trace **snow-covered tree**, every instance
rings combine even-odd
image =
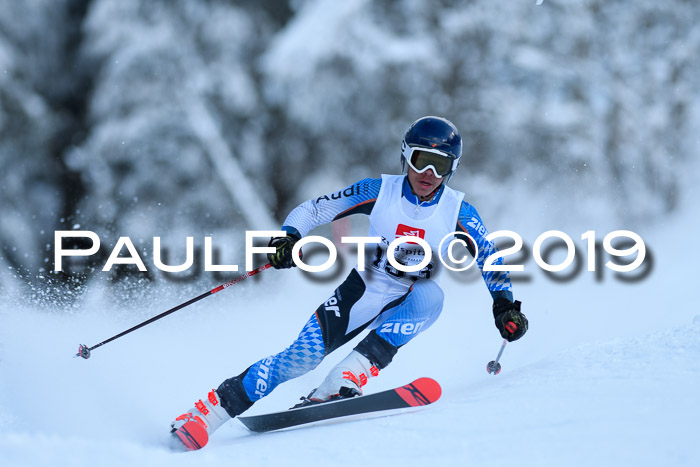
[[[465,160],[455,182],[492,192],[506,185],[530,185],[533,192],[550,187],[547,197],[563,200],[573,207],[594,196],[597,205],[629,221],[674,209],[678,188],[677,174],[697,148],[693,138],[698,126],[698,72],[692,61],[700,49],[700,38],[694,26],[700,7],[696,3],[679,0],[660,4],[652,0],[636,2],[581,0],[566,2],[477,2],[355,1],[342,3],[320,0],[308,2],[289,25],[277,35],[264,60],[267,95],[306,136],[304,148],[313,147],[315,153],[296,156],[310,162],[315,180],[330,172],[352,174],[349,179],[372,170],[395,170],[401,133],[413,119],[426,114],[446,115],[461,128],[465,141]]]
[[[248,64],[256,43],[247,39],[260,34],[264,26],[252,23],[246,13],[227,2],[114,1],[102,0],[93,3],[85,24],[84,52],[97,76],[88,107],[89,137],[68,155],[70,166],[81,173],[89,192],[81,204],[81,213],[95,229],[114,235],[166,236],[170,233],[206,234],[218,229],[268,227],[265,199],[247,198],[254,186],[254,173],[235,170],[256,156],[256,140],[243,132],[244,122],[255,117],[259,104],[255,83]]]
[[[0,266],[5,274],[24,279],[48,266],[49,253],[46,245],[53,239],[53,231],[59,224],[67,222],[64,204],[67,195],[62,186],[62,178],[66,173],[57,153],[55,144],[66,124],[65,109],[55,107],[68,77],[61,76],[66,42],[70,35],[70,24],[65,1],[36,0],[28,2],[4,1],[0,2],[0,118],[0,172],[3,178],[0,187]]]
[[[49,266],[53,230],[79,228],[98,231],[107,249],[126,234],[147,247],[156,234],[174,249],[184,244],[184,235],[212,235],[238,247],[243,229],[277,227],[291,208],[304,199],[366,177],[399,170],[400,139],[411,121],[434,113],[451,119],[462,130],[465,157],[454,181],[478,205],[504,216],[517,217],[525,204],[543,219],[613,217],[632,227],[652,215],[671,212],[698,156],[697,135],[700,130],[699,68],[693,64],[700,51],[700,34],[693,21],[700,16],[700,4],[686,0],[625,2],[617,0],[530,1],[421,2],[414,0],[282,0],[233,2],[222,0],[34,0],[22,2],[0,1],[0,162],[3,175],[0,235],[2,266],[38,271]]]

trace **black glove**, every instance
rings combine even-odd
[[[528,321],[525,315],[520,311],[521,301],[510,302],[507,298],[500,297],[494,300],[493,307],[493,312],[495,320],[495,324],[503,338],[511,342],[518,339],[524,335],[528,329]]]
[[[293,261],[292,256],[292,250],[294,246],[300,239],[294,235],[289,234],[284,237],[272,237],[268,245],[270,247],[276,247],[276,253],[268,253],[268,260],[275,269],[286,269],[296,266]],[[299,259],[303,258],[301,250],[299,252]]]

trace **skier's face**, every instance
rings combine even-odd
[[[408,167],[408,179],[414,193],[418,196],[421,201],[426,201],[430,199],[434,191],[440,186],[444,179],[445,178],[437,178],[431,168],[422,173],[418,173],[410,167]]]

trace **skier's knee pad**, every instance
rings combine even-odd
[[[413,308],[417,311],[421,311],[426,314],[428,318],[436,319],[441,312],[444,300],[444,293],[438,284],[431,280],[422,279],[415,282],[412,286],[407,300],[412,302]]]
[[[405,300],[392,309],[386,311],[374,325],[378,336],[397,348],[407,343],[417,335],[430,327],[438,318],[442,309],[444,298],[444,294],[441,288],[431,280],[421,280],[414,283]]]
[[[444,292],[433,280],[419,280],[414,283],[406,300],[401,306],[403,309],[402,313],[404,320],[408,318],[415,324],[414,333],[416,334],[421,330],[425,330],[435,322],[441,313],[444,300]]]

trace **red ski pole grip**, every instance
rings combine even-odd
[[[506,323],[505,327],[509,333],[515,333],[517,329],[517,325],[514,322],[510,321]]]

